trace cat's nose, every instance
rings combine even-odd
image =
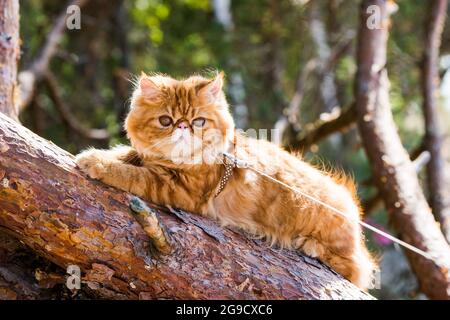
[[[186,122],[182,122],[178,124],[178,128],[183,129],[187,129],[188,127],[187,123]]]

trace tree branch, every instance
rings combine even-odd
[[[150,205],[173,242],[173,253],[159,256],[150,255],[149,237],[130,212],[130,200],[129,195],[98,182],[87,179],[76,169],[72,156],[4,116],[0,114],[0,226],[7,229],[16,237],[37,253],[62,268],[75,264],[79,266],[83,274],[82,285],[100,297],[142,299],[160,298],[177,299],[365,299],[372,298],[317,261],[295,251],[270,249],[260,241],[249,239],[239,232],[221,228],[211,220],[179,211],[170,212]]]
[[[417,146],[409,152],[409,156],[410,160],[414,162],[425,150],[426,152],[424,140],[422,140],[422,142]],[[372,176],[371,176],[358,184],[365,186],[371,186],[375,185],[375,181],[374,181]]]
[[[289,103],[288,107],[283,110],[283,114],[281,116],[277,121],[274,126],[280,133],[280,138],[283,139],[287,132],[293,133],[294,132],[298,132],[300,129],[300,124],[298,118],[300,112],[300,108],[304,95],[304,86],[308,77],[312,71],[316,68],[316,59],[310,59],[305,65],[299,73],[297,78],[295,91],[290,102]]]
[[[28,106],[32,99],[35,89],[37,81],[38,82],[44,77],[49,68],[50,62],[57,50],[57,47],[63,35],[66,28],[67,6],[76,5],[81,8],[89,1],[87,0],[70,0],[64,7],[46,38],[46,40],[36,59],[32,62],[29,68],[19,73],[18,78],[20,85],[20,96],[19,113],[23,111]]]
[[[363,205],[365,216],[367,216],[377,208],[382,202],[382,198],[381,193],[377,190],[376,194],[373,197],[366,201],[364,201]],[[413,162],[413,164],[417,173],[419,173],[423,168],[430,160],[430,153],[427,151],[423,151],[423,152],[413,158],[411,155],[411,159]],[[372,182],[373,184],[373,180],[371,180]]]
[[[53,74],[48,70],[44,76],[44,80],[47,87],[49,91],[49,95],[53,102],[63,122],[67,124],[70,128],[82,136],[89,139],[107,141],[111,137],[106,129],[90,129],[81,124],[71,112],[70,108],[67,106],[58,89],[57,82]]]
[[[424,99],[423,106],[423,110],[425,121],[425,141],[426,149],[431,153],[431,159],[427,166],[427,181],[429,193],[429,199],[430,205],[435,216],[440,223],[442,231],[446,237],[448,242],[450,242],[450,193],[446,191],[445,175],[444,171],[445,163],[441,152],[442,148],[442,133],[439,127],[438,110],[439,85],[440,81],[439,76],[439,51],[441,40],[447,9],[448,0],[433,0],[428,4],[429,11],[426,28],[425,41],[422,66],[422,90]]]
[[[345,118],[349,115],[343,112],[344,118],[338,121],[345,120],[340,124],[331,124],[331,126],[337,129],[333,132],[326,120],[320,119],[313,123],[306,125],[306,131],[302,132],[299,124],[298,117],[304,94],[304,85],[311,72],[317,68],[318,64],[318,59],[310,59],[299,73],[296,83],[296,88],[293,96],[288,106],[284,111],[280,119],[276,122],[275,127],[278,130],[283,141],[281,141],[284,146],[295,149],[307,149],[313,144],[325,138],[331,134],[337,131],[344,131],[349,128],[341,126],[348,126],[344,122],[350,120]],[[347,36],[333,48],[326,63],[326,68],[331,70],[334,65],[339,59],[348,50],[353,40]],[[325,117],[328,115],[327,119],[330,120],[342,113],[342,108],[335,108],[332,113],[324,113]],[[304,139],[311,139],[311,144]],[[313,128],[318,129],[313,131]],[[298,138],[302,141],[297,141]]]
[[[440,299],[450,299],[450,248],[435,222],[432,214],[421,189],[415,169],[402,145],[396,129],[391,110],[389,98],[389,81],[385,67],[389,21],[388,2],[383,0],[364,0],[361,6],[361,10],[357,54],[357,62],[358,68],[355,83],[355,103],[360,134],[364,146],[372,167],[372,172],[379,190],[383,198],[391,220],[401,239],[426,252],[433,257],[433,261],[409,251],[405,251],[411,266],[418,279],[421,289],[429,298]],[[380,9],[381,17],[379,28],[369,28],[367,22],[370,15],[367,10],[368,6],[376,6]]]
[[[143,201],[136,197],[133,197],[130,202],[130,207],[135,214],[136,219],[141,225],[146,233],[149,237],[153,245],[158,252],[165,254],[170,254],[173,250],[171,242],[167,232],[162,224],[159,220],[155,211],[147,206]]]
[[[294,150],[306,150],[314,144],[334,133],[339,132],[344,132],[349,129],[355,124],[356,118],[356,112],[354,106],[354,103],[344,108],[343,110],[337,109],[332,113],[322,114],[321,118],[312,123],[306,125],[298,134],[293,133],[285,135],[286,142],[283,144]]]

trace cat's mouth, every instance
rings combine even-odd
[[[189,163],[193,161],[198,162],[198,157],[201,156],[202,144],[202,139],[191,134],[185,130],[180,131],[176,131],[172,134],[171,141],[171,145],[169,156],[170,160],[176,163]]]
[[[177,143],[181,141],[184,142],[190,142],[192,138],[191,134],[186,130],[175,130],[172,135],[171,140],[173,143]]]

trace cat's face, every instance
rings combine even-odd
[[[140,154],[146,157],[167,160],[177,164],[188,164],[211,163],[216,160],[220,153],[227,150],[234,134],[234,124],[222,89],[223,81],[223,73],[212,79],[208,79],[197,76],[193,76],[185,80],[176,80],[170,77],[158,75],[154,76],[141,75],[137,87],[132,96],[131,109],[125,122],[125,128],[132,144]]]

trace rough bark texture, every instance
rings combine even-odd
[[[414,165],[416,172],[419,173],[422,169],[429,161],[431,157],[429,152],[424,149],[423,142],[419,147],[413,150],[410,154],[410,158]],[[370,198],[362,203],[364,211],[365,216],[367,216],[374,212],[377,207],[383,203],[381,195],[378,191]],[[364,181],[365,185],[374,185],[375,183],[371,176],[369,180]],[[422,153],[417,153],[417,150],[419,150],[422,149]]]
[[[425,121],[425,141],[426,149],[431,153],[431,159],[427,166],[427,179],[430,203],[432,209],[435,216],[441,224],[441,228],[449,243],[450,241],[450,192],[446,190],[444,169],[445,165],[443,157],[441,152],[442,148],[442,133],[439,127],[438,103],[439,95],[439,51],[446,13],[447,5],[447,0],[431,0],[429,6],[429,12],[427,20],[425,41],[424,46],[424,55],[422,69],[422,88],[424,100],[423,105],[423,110]]]
[[[18,116],[18,111],[16,98],[17,86],[16,80],[17,76],[17,64],[19,59],[20,53],[19,22],[19,5],[18,0],[0,0],[1,19],[0,20],[0,111],[17,120]]]
[[[210,220],[179,211],[169,212],[153,207],[170,236],[175,250],[171,255],[154,256],[150,253],[149,240],[142,228],[133,217],[129,208],[129,195],[86,178],[76,169],[71,155],[0,114],[0,226],[43,257],[63,268],[71,264],[78,265],[84,274],[82,284],[99,297],[142,299],[156,298],[203,299],[219,298],[266,299],[367,299],[372,297],[362,292],[350,283],[317,261],[292,251],[281,251],[269,248],[264,244],[248,238],[236,231],[221,228]]]
[[[389,95],[389,82],[385,68],[389,21],[387,9],[387,1],[379,0],[367,0],[362,3],[357,59],[358,67],[355,88],[358,123],[363,143],[372,166],[373,175],[384,201],[392,222],[395,228],[403,240],[427,252],[434,257],[434,262],[407,250],[406,253],[413,270],[419,281],[421,289],[428,297],[438,299],[450,299],[450,277],[448,272],[450,268],[450,249],[436,223],[421,189],[414,167],[402,145],[395,126],[390,108]],[[376,5],[381,9],[382,19],[380,28],[369,29],[366,22],[369,17],[366,8],[371,5]]]
[[[16,239],[3,233],[0,233],[0,300],[24,300],[49,299],[66,298],[72,293],[63,285],[65,282],[65,271],[40,257],[34,252]]]

